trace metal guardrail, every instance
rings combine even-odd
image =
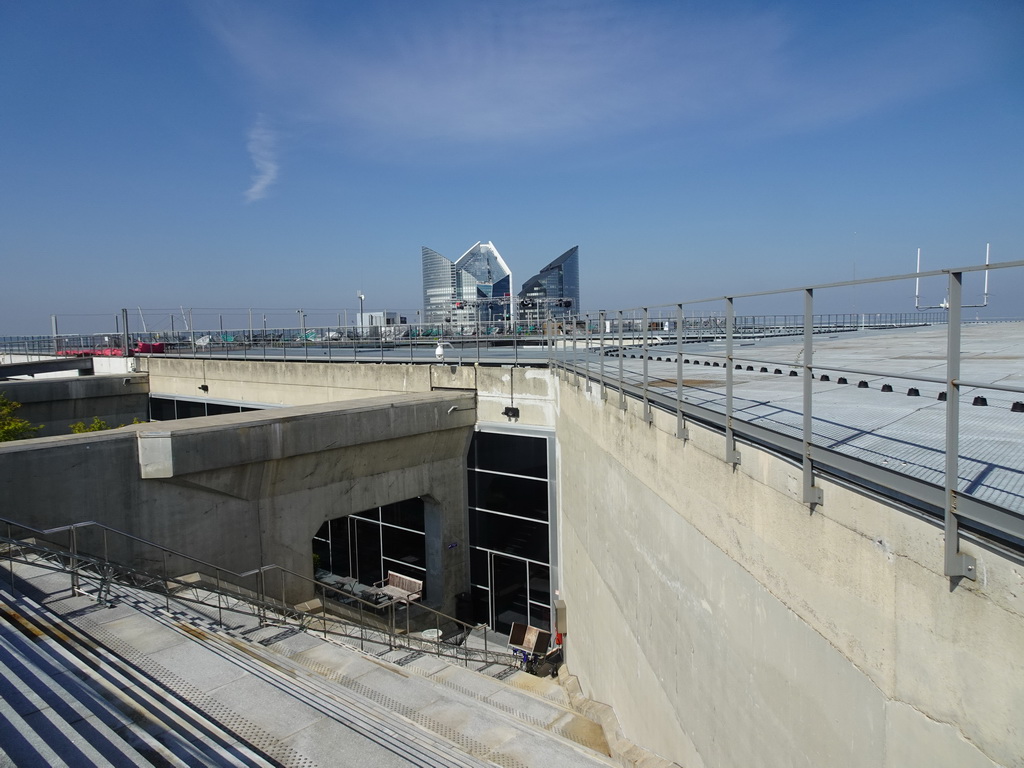
[[[803,503],[813,507],[824,502],[821,488],[814,481],[823,475],[838,478],[941,519],[945,532],[944,566],[947,577],[977,579],[976,559],[959,550],[962,530],[996,542],[1020,556],[1024,551],[1024,514],[983,501],[958,490],[960,415],[960,389],[969,387],[1024,394],[1024,387],[1001,383],[966,380],[961,377],[962,289],[964,273],[1024,267],[1024,261],[958,268],[698,300],[670,305],[595,313],[599,334],[586,333],[573,341],[571,354],[549,354],[549,364],[573,375],[577,384],[582,376],[589,389],[592,381],[619,393],[619,406],[624,409],[627,396],[643,402],[643,418],[650,421],[652,406],[677,414],[677,438],[688,439],[687,420],[695,421],[722,432],[725,442],[724,461],[740,464],[740,440],[775,451],[801,465]],[[818,370],[872,376],[881,372],[853,367],[819,367],[814,364],[815,334],[833,333],[814,311],[816,291],[941,275],[948,285],[944,311],[909,316],[920,318],[918,325],[940,320],[946,327],[945,377],[905,376],[946,386],[943,483],[942,487],[838,452],[815,443],[812,383]],[[734,373],[739,361],[753,362],[736,354],[736,342],[749,332],[749,325],[735,315],[736,300],[795,293],[802,297],[804,314],[786,317],[788,335],[800,335],[803,343],[799,364],[783,363],[801,376],[802,429],[799,439],[744,421],[734,406]],[[717,356],[724,370],[725,386],[724,409],[719,411],[684,401],[683,348],[688,341],[687,307],[721,303],[723,351]],[[675,397],[653,391],[648,363],[653,349],[674,351],[677,365]],[[622,353],[610,371],[602,353],[594,367],[592,350],[596,347],[604,351],[610,339],[620,350],[635,349],[643,360],[639,385],[628,382]],[[627,339],[627,329],[640,318],[640,339]],[[595,317],[585,316],[583,329],[592,328]],[[900,378],[899,374],[886,372],[882,375]],[[899,327],[877,323],[872,327]]]
[[[406,324],[361,328],[357,326],[326,326],[270,329],[266,332],[252,332],[247,329],[196,330],[184,333],[145,332],[17,337],[0,337],[0,354],[27,360],[57,357],[118,357],[153,354],[179,357],[332,362],[433,362],[436,347],[440,342],[448,363],[468,364],[484,362],[497,349],[511,350],[515,363],[527,362],[533,350],[562,345],[568,340],[601,333],[632,339],[682,332],[685,341],[694,342],[725,338],[726,317],[714,311],[691,314],[679,320],[667,309],[651,308],[645,318],[642,310],[620,313],[620,317],[586,312],[538,325],[514,323],[507,326]],[[816,314],[813,322],[817,333],[838,333],[875,328],[905,327],[945,321],[945,312],[897,313]],[[734,338],[758,338],[791,336],[802,334],[802,315],[758,314],[734,318]]]
[[[353,596],[349,604],[356,606],[344,616],[328,614],[328,600],[323,600],[323,611],[315,612],[292,606],[284,598],[284,578],[280,600],[269,595],[266,588],[267,575],[276,572],[312,585],[311,594],[325,596],[336,589],[272,563],[241,574],[94,521],[89,521],[45,529],[34,528],[1,516],[4,532],[0,540],[5,545],[2,560],[38,565],[70,575],[73,592],[80,592],[82,580],[96,582],[98,599],[104,600],[111,584],[118,583],[164,596],[169,608],[170,599],[217,608],[219,623],[224,624],[224,611],[257,616],[265,624],[270,616],[328,636],[358,640],[361,650],[368,642],[395,648],[408,648],[458,661],[468,666],[471,661],[515,666],[519,662],[515,654],[489,649],[485,625],[468,624],[425,605],[395,601],[383,607]],[[129,566],[109,558],[110,536],[151,548],[162,555],[161,573]],[[81,530],[99,531],[101,552],[85,552],[80,549]],[[198,572],[180,565],[172,573],[167,562],[174,558],[200,568]],[[469,640],[474,633],[482,635],[483,649],[470,647]],[[437,639],[429,640],[413,633],[433,628]],[[205,592],[216,597],[215,603],[200,595]],[[53,539],[67,536],[66,547]],[[244,585],[250,578],[253,582],[251,590]]]

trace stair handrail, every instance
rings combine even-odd
[[[268,608],[299,621],[300,625],[308,626],[318,619],[323,622],[325,635],[327,620],[336,625],[345,625],[346,619],[327,613],[327,604],[323,604],[323,613],[317,614],[290,606],[283,598],[279,601],[270,598],[266,591],[266,573],[276,571],[313,584],[313,595],[318,587],[325,590],[337,590],[333,586],[293,571],[276,563],[266,564],[247,571],[238,572],[97,521],[81,521],[51,528],[40,528],[0,515],[0,523],[6,524],[8,536],[0,538],[10,543],[25,544],[21,539],[15,539],[11,534],[11,529],[16,528],[44,538],[61,533],[70,533],[69,551],[72,561],[69,567],[72,577],[73,590],[79,587],[79,570],[74,561],[87,560],[115,565],[135,573],[156,578],[152,573],[112,561],[107,550],[106,534],[111,533],[153,548],[163,553],[165,566],[164,581],[186,587],[195,585],[166,574],[166,555],[170,554],[201,565],[214,571],[216,587],[205,583],[203,587],[220,595],[240,598],[262,609]],[[77,552],[77,530],[94,526],[104,532],[104,551],[102,559]],[[240,580],[256,576],[258,588],[255,599],[223,588],[220,583],[222,574]],[[454,622],[467,635],[486,625],[473,625],[426,605],[417,604],[417,609],[435,615],[435,630],[444,622]],[[458,656],[455,646],[445,645],[440,638],[432,641],[424,638],[416,643],[416,647],[429,650],[439,656],[451,654]],[[395,624],[395,605],[404,604],[400,601],[393,601],[386,606],[390,609],[390,629],[373,628],[389,637],[389,645],[400,635]],[[348,624],[357,623],[362,631],[369,627],[363,616],[364,606],[375,609],[381,607],[352,594],[359,607],[360,621],[346,620]],[[488,650],[486,632],[484,632],[484,656],[515,658],[512,654]],[[412,603],[407,603],[405,646],[413,647],[413,639],[409,632],[409,615]],[[470,648],[464,649],[468,664]],[[170,600],[170,589],[164,595]],[[222,610],[218,598],[218,611]],[[237,589],[245,589],[236,583]],[[361,631],[360,640],[365,639]]]

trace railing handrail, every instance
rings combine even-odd
[[[0,515],[0,522],[19,529],[44,537],[67,532],[73,532],[80,528],[95,527],[103,531],[113,533],[161,552],[175,556],[203,566],[214,571],[217,575],[223,574],[240,580],[277,571],[290,575],[300,580],[314,585],[314,596],[316,595],[315,586],[337,591],[334,586],[303,575],[275,563],[265,564],[247,571],[237,572],[160,544],[96,521],[82,521],[52,528],[40,529]],[[479,627],[458,619],[425,604],[418,603],[417,608],[446,621],[454,622],[470,631]],[[364,606],[376,609],[380,607],[355,595],[350,596]]]

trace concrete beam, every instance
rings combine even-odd
[[[64,358],[19,362],[0,365],[0,379],[66,371],[76,371],[81,375],[91,375],[94,369],[92,358],[62,357]]]
[[[476,419],[475,395],[462,392],[439,392],[369,398],[353,402],[300,406],[281,411],[246,412],[205,418],[200,425],[191,420],[160,423],[159,429],[139,430],[138,445],[140,476],[145,479],[163,479],[271,460],[279,460],[378,441],[473,426]]]

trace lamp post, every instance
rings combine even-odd
[[[365,296],[362,291],[357,291],[357,297],[360,303],[360,318],[359,316],[360,337],[364,336],[364,302]]]

